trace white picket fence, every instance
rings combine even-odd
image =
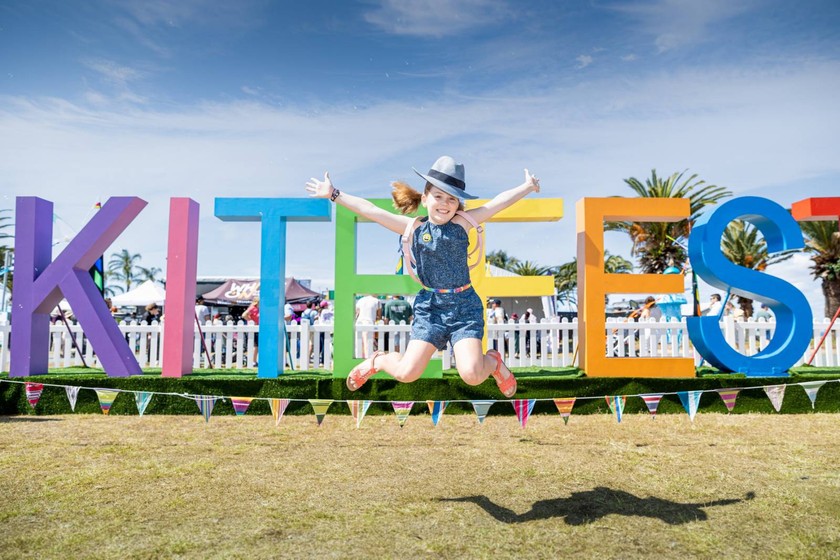
[[[544,320],[537,322],[513,322],[488,325],[488,344],[503,353],[506,363],[512,367],[538,366],[557,368],[577,365],[578,321]],[[648,322],[607,321],[605,354],[609,356],[688,357],[697,358],[687,335],[685,321],[658,322],[652,319]],[[259,329],[255,324],[231,323],[206,324],[201,328],[207,348],[206,353],[197,331],[193,348],[193,367],[208,368],[207,352],[213,369],[242,369],[255,367],[254,338]],[[295,370],[332,369],[332,348],[333,324],[304,324],[287,326],[288,346],[284,344],[286,368]],[[50,368],[83,366],[82,355],[88,367],[101,367],[92,348],[78,323],[67,328],[62,324],[51,325]],[[410,338],[410,324],[377,325],[355,325],[355,355],[360,358],[376,349],[404,352]],[[127,323],[118,325],[142,368],[161,368],[163,338],[161,324]],[[775,326],[773,321],[735,321],[726,317],[720,324],[727,343],[747,355],[752,355],[764,348],[772,336]],[[813,361],[814,366],[840,366],[840,322],[836,322]],[[10,325],[0,323],[0,371],[9,372],[9,349]],[[796,365],[807,362],[829,325],[829,319],[814,322],[812,343]],[[438,354],[445,368],[454,367],[454,357],[450,347]],[[70,333],[74,335],[81,354],[76,351]]]

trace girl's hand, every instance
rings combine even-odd
[[[310,194],[311,197],[318,198],[330,198],[334,188],[328,173],[326,171],[323,182],[313,177],[306,184],[306,189]]]
[[[527,168],[525,170],[525,184],[534,192],[539,192],[540,190],[539,179],[534,176],[529,172]]]

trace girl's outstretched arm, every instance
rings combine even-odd
[[[323,182],[313,177],[306,184],[306,189],[313,198],[327,198],[357,214],[377,223],[399,234],[403,234],[407,226],[413,220],[408,217],[391,213],[378,207],[372,203],[359,197],[348,194],[335,188],[330,180],[329,173],[326,171]]]
[[[496,214],[512,205],[531,192],[539,192],[540,189],[539,180],[535,177],[525,168],[525,179],[524,183],[514,188],[504,191],[482,206],[467,211],[478,223],[486,222]]]

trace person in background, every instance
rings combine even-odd
[[[322,300],[319,305],[319,310],[318,322],[321,324],[331,324],[334,319],[334,312],[328,301]],[[319,335],[320,348],[319,353],[319,365],[323,366],[324,364],[325,347],[327,340],[326,332],[322,331]]]
[[[209,308],[204,304],[204,300],[202,296],[197,296],[195,303],[195,316],[200,326],[201,325],[205,325],[205,323],[211,319],[211,313]]]
[[[147,325],[151,325],[153,321],[160,322],[160,309],[157,304],[153,302],[149,304],[145,307],[145,312],[143,320]]]
[[[515,358],[519,358],[520,350],[520,333],[518,327],[514,332],[514,352]],[[519,315],[515,312],[511,314],[510,318],[518,324],[520,321]]]
[[[713,293],[710,297],[710,301],[709,305],[706,309],[701,315],[708,316],[720,317],[722,308],[721,297],[719,293]]]
[[[305,322],[310,326],[314,325],[319,316],[316,301],[312,301],[307,303],[305,308],[301,315],[301,325]],[[314,335],[310,334],[309,342],[308,346],[307,359],[311,358],[314,347]]]
[[[386,324],[400,324],[401,322],[407,325],[411,324],[413,314],[411,304],[406,301],[402,296],[389,296],[384,306],[383,317]],[[393,348],[390,349],[394,351],[399,351],[399,347],[396,342],[398,339],[395,332]],[[388,333],[386,333],[385,343],[385,347],[388,348]]]
[[[770,321],[773,319],[773,315],[767,306],[763,303],[759,302],[757,305],[758,309],[757,309],[752,318],[756,320],[763,319],[766,321]]]
[[[640,312],[639,316],[640,320],[654,319],[657,321],[661,320],[662,316],[662,310],[657,306],[656,299],[652,296],[648,296],[645,301],[645,303]]]
[[[361,325],[374,325],[378,319],[381,319],[381,311],[379,299],[373,295],[369,294],[360,298],[356,303],[356,324]],[[362,353],[365,358],[369,357],[377,348],[377,340],[376,333],[374,333],[372,349],[369,345],[367,336],[362,336]]]
[[[259,325],[259,297],[255,297],[249,306],[241,316],[244,321],[248,322],[252,322],[257,325]],[[259,332],[254,333],[253,355],[253,359],[255,367],[258,366],[258,342]]]

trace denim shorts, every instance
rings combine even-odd
[[[485,317],[481,300],[474,290],[471,288],[461,293],[439,293],[423,290],[417,295],[414,304],[414,322],[412,323],[411,338],[421,340],[432,344],[439,350],[443,350],[448,342],[454,344],[460,340],[468,338],[482,339],[484,335]]]

